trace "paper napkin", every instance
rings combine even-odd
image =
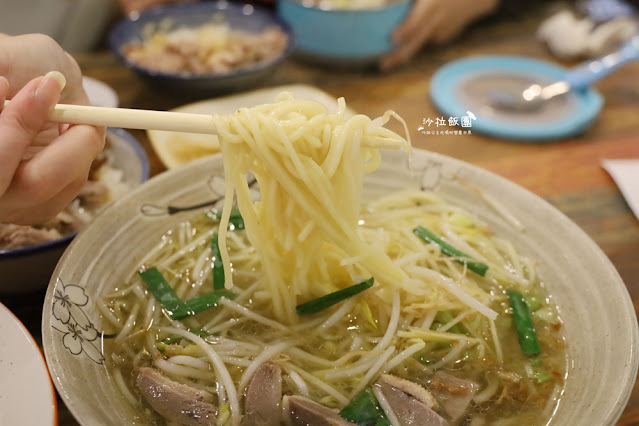
[[[637,218],[639,220],[639,159],[608,159],[602,161],[602,167],[612,176],[625,199]]]

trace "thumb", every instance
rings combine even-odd
[[[9,186],[17,168],[22,160],[24,153],[31,143],[48,121],[49,113],[55,105],[65,84],[65,79],[63,75],[55,70],[42,77],[36,78],[28,83],[16,94],[8,105],[1,110],[0,117],[0,194],[4,193]]]

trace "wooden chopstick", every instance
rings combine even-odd
[[[216,128],[211,115],[135,109],[115,108],[61,104],[57,104],[51,112],[49,118],[51,122],[74,124],[83,124],[112,127],[118,127],[130,129],[141,129],[208,134],[217,134]],[[5,101],[4,106],[8,105],[10,101]]]
[[[208,114],[182,113],[177,112],[119,108],[114,108],[63,104],[57,104],[51,112],[49,118],[51,122],[73,124],[83,124],[131,129],[155,130],[190,133],[209,134],[218,134],[212,116]],[[398,149],[397,142],[392,138],[365,136],[362,143],[363,147],[382,149]],[[8,105],[11,101],[5,101],[4,106]]]

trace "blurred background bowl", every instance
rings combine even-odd
[[[221,1],[163,5],[146,10],[122,20],[113,27],[109,34],[109,46],[119,60],[149,83],[160,88],[188,95],[210,95],[233,92],[257,86],[271,75],[279,64],[293,52],[295,38],[291,28],[272,11],[258,6]],[[160,27],[163,32],[186,28],[194,28],[213,23],[218,21],[228,23],[232,31],[239,31],[255,34],[273,27],[279,28],[287,37],[286,47],[278,56],[247,67],[239,67],[225,73],[211,73],[205,74],[164,72],[135,64],[123,54],[122,47],[132,42],[142,42],[145,34],[152,27]]]
[[[58,261],[65,250],[77,233],[72,233],[55,240],[18,249],[0,250],[0,294],[13,294],[34,292],[46,287]],[[122,182],[127,183],[131,190],[149,178],[149,165],[147,156],[143,148],[133,136],[125,130],[117,128],[108,128],[107,139],[112,159],[112,167],[122,171]]]
[[[359,0],[359,4],[335,0],[278,0],[277,9],[279,16],[292,27],[296,37],[296,56],[304,60],[329,66],[347,67],[351,66],[355,67],[368,66],[376,63],[383,55],[392,51],[395,47],[391,39],[394,29],[407,17],[414,0],[383,1],[371,0]]]

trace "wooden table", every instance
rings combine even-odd
[[[628,65],[596,85],[606,100],[602,113],[594,125],[583,134],[573,139],[549,144],[525,144],[502,141],[476,135],[422,135],[417,130],[423,119],[441,117],[429,100],[429,79],[438,68],[449,61],[472,55],[491,54],[517,54],[557,62],[535,38],[534,33],[542,17],[541,13],[514,20],[489,22],[475,27],[453,45],[446,48],[425,48],[413,62],[391,73],[336,71],[316,68],[290,60],[282,64],[266,86],[302,83],[313,85],[336,97],[343,96],[355,111],[376,117],[388,109],[394,109],[406,120],[415,146],[448,155],[475,164],[499,174],[529,189],[546,199],[571,218],[591,236],[611,260],[621,275],[637,308],[639,308],[639,221],[633,215],[611,178],[600,166],[601,160],[607,158],[639,158],[639,63]],[[107,83],[117,90],[122,107],[157,109],[162,110],[177,107],[196,99],[164,94],[146,86],[130,71],[119,64],[108,51],[77,56],[84,73]],[[12,300],[10,304],[35,333],[39,333],[39,326],[41,306],[28,305]],[[635,387],[626,410],[619,421],[620,425],[639,424],[639,388]],[[143,144],[150,158],[152,175],[165,170],[149,143],[144,131],[131,131]],[[64,405],[59,403],[60,425],[76,423]]]

